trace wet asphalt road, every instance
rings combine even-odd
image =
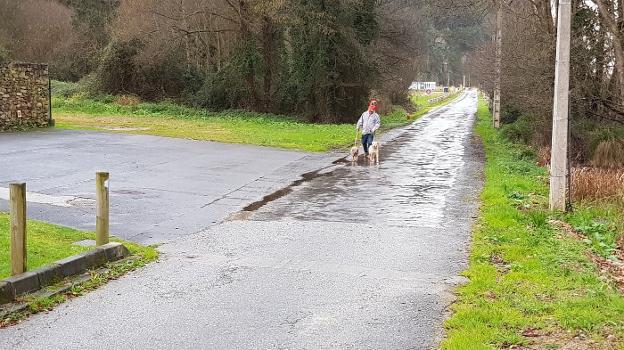
[[[463,280],[458,275],[465,267],[471,227],[480,185],[481,156],[470,132],[476,105],[476,93],[470,91],[464,98],[407,128],[384,136],[380,167],[342,166],[293,188],[291,193],[266,204],[256,211],[163,245],[161,262],[149,266],[59,307],[47,314],[37,315],[17,326],[0,331],[0,348],[41,349],[129,348],[158,349],[426,349],[433,348],[441,336],[444,313],[451,299],[451,289]]]
[[[398,135],[390,135],[391,141],[386,144],[382,138],[381,162],[379,166],[366,166],[365,160],[360,157],[359,164],[354,167],[345,167],[335,170],[332,174],[307,183],[297,192],[260,210],[253,218],[260,220],[279,220],[284,218],[317,221],[383,223],[390,226],[407,227],[441,227],[445,216],[444,210],[461,176],[465,164],[466,142],[470,134],[472,109],[468,107],[473,101],[473,97],[467,97],[452,108],[443,108],[432,117],[421,119],[409,127],[402,129]]]

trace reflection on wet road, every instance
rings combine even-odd
[[[464,169],[464,158],[476,108],[476,92],[467,92],[460,100],[440,110],[417,121],[388,142],[382,141],[381,166],[347,166],[339,168],[330,175],[315,179],[298,188],[291,194],[261,208],[254,216],[254,220],[279,220],[283,218],[340,222],[371,222],[402,226],[437,227],[441,225],[448,195]]]

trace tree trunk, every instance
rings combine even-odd
[[[618,79],[619,83],[620,97],[620,104],[624,106],[624,46],[622,42],[622,36],[618,36],[614,35],[614,50],[616,59],[615,62],[616,67],[613,74],[617,74]]]
[[[609,31],[613,37],[613,47],[615,58],[615,68],[614,72],[617,76],[617,80],[619,84],[620,104],[624,105],[624,42],[623,44],[624,35],[620,29],[618,23],[618,19],[616,19],[614,7],[609,8],[603,0],[595,0],[602,19],[603,24]]]
[[[187,70],[190,70],[191,65],[190,44],[190,40],[192,39],[189,35],[185,35],[184,40],[186,63]],[[186,12],[185,5],[183,0],[180,0],[179,4],[181,16],[182,16],[182,22],[184,30],[188,30],[189,29]]]
[[[240,25],[240,29],[242,41],[245,48],[245,54],[249,55],[250,53],[246,51],[249,50],[253,44],[253,36],[249,27],[250,19],[249,11],[247,2],[243,0],[239,0]],[[252,108],[257,109],[259,105],[259,99],[256,87],[256,75],[254,61],[248,56],[245,78],[245,81],[251,95]]]
[[[272,98],[272,89],[273,69],[275,62],[274,56],[275,52],[276,29],[274,24],[268,16],[264,16],[263,19],[262,35],[263,45],[264,67],[264,95],[263,99],[264,103],[264,110],[269,112]]]

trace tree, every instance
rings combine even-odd
[[[624,7],[624,1],[622,0],[617,1],[595,0],[601,20],[601,24],[611,36],[609,41],[614,54],[614,61],[615,65],[614,76],[617,76],[619,86],[620,100],[620,105],[624,107]]]
[[[66,58],[70,65],[69,69],[73,71],[77,76],[83,76],[96,69],[101,54],[105,47],[109,44],[111,37],[111,24],[116,15],[116,11],[119,5],[121,0],[56,0],[60,3],[72,10],[71,17],[71,21],[73,28],[74,39],[69,50],[70,54]]]

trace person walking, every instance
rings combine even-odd
[[[369,102],[368,110],[363,113],[359,119],[356,126],[356,130],[362,130],[362,143],[364,150],[365,155],[368,156],[369,154],[369,148],[373,142],[375,133],[380,127],[380,116],[376,112],[378,106],[378,102],[375,98]]]

